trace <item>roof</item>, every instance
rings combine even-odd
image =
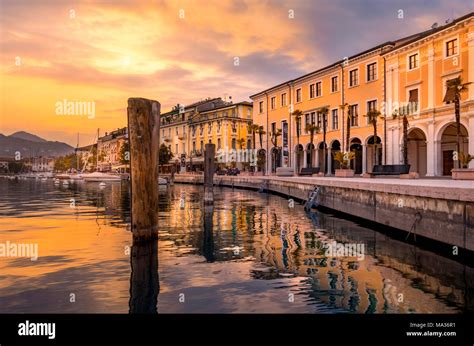
[[[385,52],[381,52],[381,55],[384,55],[394,50],[398,49],[411,43],[452,26],[474,15],[474,11],[443,26],[407,36],[393,41],[387,41],[383,43],[358,53],[348,58],[350,60],[354,59],[358,57],[374,51],[382,49],[386,47],[391,47]],[[266,93],[272,90],[277,89],[286,84],[293,83],[297,81],[305,78],[309,76],[323,71],[328,70],[334,67],[339,66],[343,63],[345,59],[341,59],[331,64],[301,76],[281,83],[259,92],[250,96],[251,99],[256,96],[261,94]]]
[[[412,43],[429,36],[444,30],[450,27],[454,26],[463,21],[471,17],[474,17],[474,11],[467,14],[450,22],[446,24],[411,36],[407,37],[399,44],[395,47],[389,51],[382,54],[384,55],[399,49]]]

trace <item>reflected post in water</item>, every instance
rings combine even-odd
[[[132,248],[130,261],[131,265],[130,292],[129,313],[157,313],[157,299],[159,291],[158,260],[158,244],[157,240],[143,242],[134,242]]]

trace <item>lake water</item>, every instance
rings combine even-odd
[[[14,181],[0,178],[0,245],[37,244],[38,259],[11,256],[0,258],[0,313],[125,313],[142,309],[164,313],[277,313],[456,313],[473,309],[473,290],[474,272],[472,268],[432,252],[399,241],[350,221],[319,212],[306,213],[298,203],[292,209],[287,200],[276,195],[226,188],[215,188],[215,204],[212,210],[202,210],[203,186],[177,185],[161,191],[159,204],[158,275],[154,272],[144,279],[139,265],[131,259],[130,204],[129,185],[122,183],[110,183],[103,189],[96,183],[81,183],[55,186],[53,181],[29,180]],[[337,251],[328,254],[328,246]],[[137,271],[132,275],[134,263]]]

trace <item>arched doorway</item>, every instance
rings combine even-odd
[[[366,152],[366,168],[367,172],[372,172],[373,170],[373,166],[379,164],[381,164],[382,160],[382,148],[381,139],[378,135],[377,138],[375,147],[374,145],[374,136],[370,136],[367,141]]]
[[[421,176],[426,176],[427,168],[427,151],[426,136],[422,130],[417,128],[412,128],[408,133],[408,163],[410,166],[410,172],[417,172]]]
[[[265,174],[266,168],[266,163],[267,159],[266,157],[266,153],[265,149],[259,149],[257,155],[257,171],[261,172],[264,174]]]
[[[313,167],[313,163],[315,162],[314,158],[315,152],[315,148],[314,144],[310,143],[308,143],[307,146],[306,161],[307,167]]]
[[[451,171],[455,166],[454,157],[454,153],[456,150],[456,143],[457,137],[456,124],[452,123],[446,127],[442,133],[441,140],[441,151],[442,173],[444,175],[451,175]],[[468,132],[464,125],[461,124],[460,129],[460,151],[468,154]]]
[[[304,165],[304,150],[303,145],[299,144],[295,147],[295,157],[296,155],[295,164],[295,171],[296,171],[298,175]]]
[[[271,156],[272,160],[271,165],[271,169],[272,173],[275,173],[276,172],[276,168],[281,167],[281,148],[277,147],[275,147],[271,149]]]
[[[331,149],[331,173],[334,174],[335,174],[335,170],[340,168],[340,164],[339,162],[334,160],[334,154],[342,149],[339,141],[338,140],[334,140],[331,144],[330,151]]]
[[[361,174],[362,172],[362,144],[361,140],[357,138],[353,138],[350,143],[351,143],[350,147],[350,151],[354,151],[355,153],[355,159],[351,161],[350,166],[350,168],[354,170],[355,174]]]

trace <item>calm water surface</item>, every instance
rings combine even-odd
[[[302,313],[458,313],[464,310],[473,310],[473,268],[391,238],[352,222],[319,212],[305,213],[302,206],[288,207],[288,201],[278,196],[228,188],[215,188],[215,207],[205,213],[201,208],[203,193],[201,186],[177,185],[160,192],[158,257],[159,293],[156,300],[158,313],[190,313],[207,312],[228,313],[279,312]],[[77,183],[66,186],[55,186],[52,181],[29,180],[11,181],[0,177],[0,243],[36,243],[40,249],[37,262],[27,258],[0,257],[0,313],[127,313],[133,309],[130,295],[141,298],[140,283],[133,277],[131,269],[130,194],[128,184],[110,183],[103,189],[95,183]],[[364,244],[364,259],[352,256],[326,257],[324,245],[335,241],[342,244]]]

